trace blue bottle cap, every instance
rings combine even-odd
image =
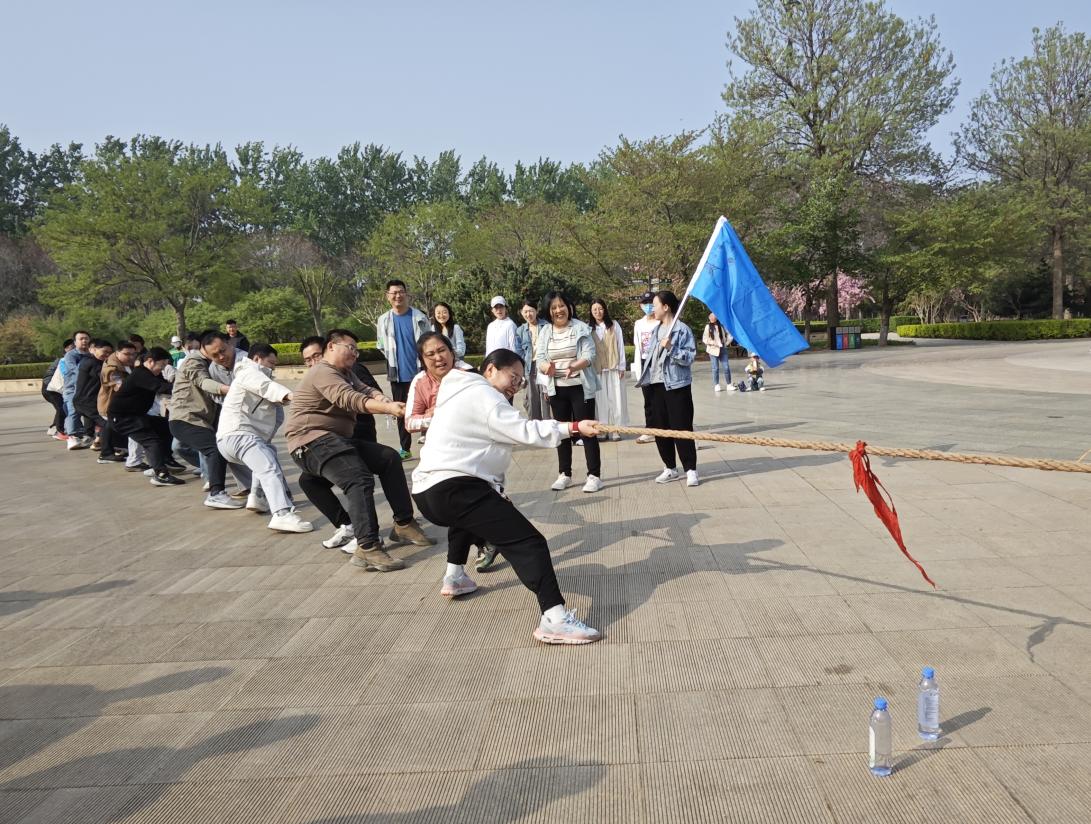
[[[875,709],[880,710],[886,710],[888,706],[887,700],[882,697],[876,697],[874,703]]]
[[[935,677],[935,670],[931,667],[925,667],[922,671],[922,677],[927,679],[931,679]]]

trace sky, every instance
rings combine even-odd
[[[74,140],[90,147],[107,135],[155,134],[188,142],[234,145],[251,140],[296,147],[308,157],[336,154],[340,147],[358,141],[432,159],[449,147],[462,157],[464,168],[483,155],[507,169],[545,157],[566,162],[590,162],[622,135],[634,140],[704,127],[725,110],[721,95],[728,80],[726,34],[753,7],[753,0],[594,0],[523,3],[506,0],[404,0],[400,3],[340,0],[188,0],[184,3],[65,0],[0,0],[6,76],[0,87],[0,120],[31,151]],[[930,133],[934,147],[949,155],[951,138],[1000,59],[1028,54],[1032,30],[1064,21],[1069,31],[1091,32],[1091,4],[1085,0],[887,0],[887,6],[904,18],[935,16],[942,44],[953,53],[961,88],[955,107]]]

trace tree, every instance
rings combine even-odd
[[[277,342],[298,340],[310,331],[310,317],[306,301],[291,287],[276,287],[261,290],[247,295],[232,306],[230,316],[238,320],[252,341]]]
[[[728,48],[747,66],[744,75],[733,75],[723,97],[736,117],[768,124],[773,134],[768,147],[781,165],[801,170],[802,179],[839,179],[843,173],[866,178],[893,178],[911,175],[930,167],[934,159],[924,136],[953,102],[957,84],[950,79],[954,60],[940,45],[934,18],[910,24],[887,10],[882,0],[757,0],[757,9],[747,19],[736,19],[736,32],[728,34]],[[827,316],[832,329],[839,321],[836,277],[828,279]]]
[[[195,147],[153,137],[136,137],[127,145],[111,138],[97,147],[96,157],[82,164],[82,179],[67,185],[51,202],[36,228],[36,236],[53,258],[63,274],[44,280],[43,298],[53,307],[70,307],[98,297],[111,298],[151,296],[166,303],[175,311],[177,334],[186,334],[186,310],[196,300],[207,297],[220,282],[237,279],[240,232],[234,209],[235,176],[220,147]]]
[[[971,168],[1028,193],[1035,201],[1043,230],[1047,233],[1052,281],[1052,317],[1063,318],[1069,243],[1074,232],[1087,226],[1088,193],[1091,186],[1091,66],[1091,44],[1082,33],[1067,34],[1061,24],[1042,31],[1034,29],[1031,56],[1018,61],[1005,59],[993,73],[989,88],[973,102],[968,123],[964,125],[956,142],[960,158]]]

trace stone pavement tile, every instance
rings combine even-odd
[[[1019,588],[963,590],[950,597],[981,618],[985,625],[1004,628],[1009,626],[1035,628],[1050,623],[1074,622],[1083,625],[1091,640],[1091,610],[1053,588],[1044,586],[1028,586]]]
[[[607,627],[610,641],[649,643],[724,638],[748,638],[750,634],[740,603],[728,600],[684,603],[657,602],[642,605],[634,609],[630,608],[611,623],[595,623],[598,613],[597,605],[591,609],[589,617],[595,628]]]
[[[916,703],[917,681],[907,677],[889,683],[881,682],[833,684],[780,688],[775,691],[786,710],[784,716],[798,743],[796,752],[811,755],[858,753],[866,770],[866,755],[868,743],[868,722],[875,696],[888,698],[891,714],[894,750],[898,752],[929,745],[918,738],[916,723]],[[942,740],[929,746],[965,747],[957,730],[951,729]],[[949,715],[945,702],[942,710],[945,720]]]
[[[773,637],[758,637],[753,642],[769,673],[770,685],[781,687],[799,685],[888,682],[899,674],[899,664],[873,635],[847,634],[781,638]]]
[[[775,691],[768,689],[736,689],[725,691],[691,692],[667,695],[657,694],[636,697],[637,728],[639,732],[641,759],[646,764],[666,762],[720,760],[732,758],[752,758],[793,755],[799,753],[799,742],[793,730],[784,723],[785,708]]]
[[[844,595],[845,601],[871,631],[878,632],[898,630],[921,630],[984,626],[985,620],[959,603],[957,598],[941,593],[887,593]]]
[[[68,718],[64,719],[37,719],[0,721],[0,776],[11,767],[56,742],[65,738],[90,722],[92,718]]]
[[[125,819],[132,810],[139,809],[157,796],[160,791],[158,787],[116,786],[67,788],[48,791],[36,806],[27,811],[23,817],[11,819],[19,824],[69,824],[77,821],[81,824],[114,824]],[[40,795],[44,791],[32,791]],[[4,806],[0,803],[0,812]]]
[[[894,773],[890,777],[877,778],[868,771],[866,754],[826,756],[814,766],[814,773],[832,813],[838,821],[897,822],[904,824],[926,821],[972,824],[1032,824],[1036,821],[1028,815],[1019,798],[1012,795],[975,753],[968,750],[929,750],[896,756]]]
[[[68,644],[39,661],[40,666],[59,667],[84,666],[111,664],[127,664],[179,660],[167,656],[167,651],[197,630],[200,624],[190,623],[136,627],[103,627],[98,629],[77,631],[78,642]]]
[[[295,614],[298,607],[314,596],[320,590],[291,588],[287,589],[263,590],[242,593],[225,608],[218,612],[214,620],[224,621],[285,619],[290,618],[306,618]]]
[[[855,595],[902,592],[916,594],[922,594],[936,591],[925,581],[917,568],[903,556],[888,535],[886,541],[877,541],[873,548],[872,560],[855,562],[849,561],[841,563],[827,562],[815,567],[826,579],[837,593],[844,595]]]
[[[33,666],[68,648],[81,639],[85,639],[93,631],[85,629],[1,629],[0,634],[0,666],[13,669]]]
[[[1086,545],[1076,554],[1043,558],[1017,558],[1010,560],[1014,565],[1022,569],[1028,577],[1027,585],[1031,585],[1035,581],[1057,588],[1066,587],[1084,587],[1091,586],[1091,555],[1087,554]]]
[[[446,700],[452,695],[471,696],[478,700],[487,700],[500,695],[500,685],[509,666],[509,658],[519,650],[468,650],[452,648],[430,652],[427,656],[414,652],[392,652],[381,656],[368,681],[366,689],[355,703],[404,702],[436,702]]]
[[[571,696],[631,694],[634,690],[633,646],[625,644],[607,644],[601,643],[585,646],[563,647],[538,644],[528,648],[511,650],[508,656],[507,666],[497,687],[497,695],[540,696],[566,695]]]
[[[121,811],[125,816],[116,819],[117,824],[158,824],[165,821],[184,821],[189,824],[262,824],[279,819],[300,785],[297,779],[286,780],[202,782],[150,785],[146,788],[146,794],[135,799]]]
[[[1038,558],[1046,558],[1059,555],[1066,556],[1079,552],[1086,546],[1086,532],[1061,529],[1054,530],[1018,533],[1010,533],[997,532],[979,536],[976,540],[1000,557],[1011,558],[1031,557]]]
[[[632,645],[632,665],[633,691],[639,694],[665,693],[742,688],[766,687],[771,685],[770,675],[763,663],[754,640],[742,638],[685,641],[657,644],[648,643]]]
[[[1021,533],[1036,531],[1038,527],[1033,523],[1021,517],[1019,512],[993,505],[979,499],[948,499],[929,501],[919,501],[915,504],[920,510],[956,531],[977,540],[982,536],[998,532]]]
[[[999,589],[1031,586],[1036,582],[1028,578],[1024,570],[1014,563],[1006,560],[994,558],[968,558],[954,560],[944,559],[928,560],[926,568],[930,576],[941,586],[943,591],[955,591],[991,587]],[[912,547],[909,552],[917,557]]]
[[[643,765],[643,778],[648,808],[655,811],[656,820],[673,824],[694,824],[698,822],[766,822],[773,820],[805,824],[834,821],[813,776],[811,765],[804,758],[751,758],[742,759]]]
[[[193,570],[162,591],[166,593],[195,593],[248,591],[293,588],[316,588],[323,585],[337,569],[327,564],[297,564],[280,566],[248,566],[201,568]]]
[[[1091,586],[1070,586],[1064,585],[1056,588],[1069,598],[1079,603],[1085,607],[1091,608]]]
[[[1047,622],[1035,627],[1001,627],[996,630],[1017,648],[1023,649],[1029,660],[1046,670],[1056,678],[1081,694],[1086,691],[1086,685],[1091,682],[1091,625]]]
[[[24,631],[54,629],[83,629],[105,625],[118,610],[133,603],[133,598],[81,597],[69,597],[35,602],[29,601],[3,602],[0,612],[8,613],[0,618],[0,624],[4,629]]]
[[[577,699],[566,695],[548,697],[499,699],[482,708],[485,732],[475,765],[484,769],[500,768],[526,756],[532,749],[537,764],[544,766],[562,766],[575,763],[634,763],[641,759],[637,741],[638,719],[632,696],[585,696]],[[454,726],[460,727],[465,721],[457,719]]]
[[[104,574],[99,572],[85,573],[74,573],[65,571],[51,574],[37,574],[14,578],[5,577],[6,582],[0,585],[0,602],[28,600],[35,600],[39,597],[65,593],[77,594],[82,590],[87,590],[104,578]]]
[[[1008,748],[983,748],[975,752],[997,780],[1001,782],[1018,801],[1027,814],[1040,824],[1065,824],[1085,820],[1091,807],[1091,784],[1088,780],[1088,765],[1091,761],[1091,745],[1079,744]]]
[[[1023,650],[1011,644],[995,630],[990,628],[961,628],[951,629],[884,632],[874,636],[905,669],[918,672],[922,666],[931,666],[946,674],[947,679],[959,678],[1035,676],[1044,674],[1042,668],[1031,662]]]
[[[787,637],[817,634],[843,634],[867,631],[865,624],[849,605],[843,596],[819,596],[775,598],[765,598],[758,600],[741,600],[735,604],[752,636],[774,636]]]
[[[165,660],[181,661],[234,660],[252,658],[267,658],[272,656],[305,625],[304,619],[274,619],[262,621],[240,621],[206,623],[165,652]]]
[[[25,816],[32,810],[38,807],[50,794],[49,790],[8,791],[0,790],[0,824],[13,824],[18,821],[25,820]]]
[[[283,708],[293,706],[333,706],[353,704],[363,692],[367,681],[376,668],[377,655],[366,655],[286,658],[266,661],[249,662],[253,668],[251,675],[241,689],[234,692],[223,705],[223,709]]]
[[[371,653],[384,653],[391,650],[407,624],[404,616],[368,616],[326,617],[307,619],[300,628],[274,655],[285,658],[297,656],[341,656]],[[421,617],[415,617],[407,623],[414,625],[422,623]]]
[[[1037,529],[1046,531],[1055,529],[1058,524],[1063,524],[1069,529],[1084,531],[1091,527],[1091,516],[1084,505],[1059,499],[1047,493],[1015,483],[991,483],[978,485],[971,485],[962,487],[980,500],[1014,514]]]
[[[126,609],[119,609],[107,616],[102,625],[121,626],[190,623],[196,617],[203,621],[214,621],[242,597],[240,592],[219,593],[168,594],[135,596]]]

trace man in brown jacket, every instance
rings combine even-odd
[[[119,389],[135,362],[136,345],[129,340],[119,341],[118,348],[105,360],[100,373],[100,384],[96,401],[97,412],[104,422],[100,436],[101,450],[97,463],[105,464],[125,461],[125,456],[117,454],[116,449],[122,446],[127,440],[115,434],[110,424],[108,413],[109,403],[114,393]]]
[[[295,390],[285,424],[285,431],[291,456],[304,475],[299,484],[315,506],[324,512],[330,508],[328,496],[316,494],[319,487],[328,492],[335,484],[345,495],[356,539],[345,548],[353,551],[352,563],[367,570],[384,572],[404,568],[404,562],[387,554],[380,536],[374,500],[374,477],[367,467],[375,457],[370,451],[388,450],[394,457],[384,463],[404,477],[400,460],[390,447],[352,439],[358,413],[404,415],[404,403],[387,400],[375,389],[364,384],[353,374],[352,367],[358,355],[358,340],[352,332],[338,329],[328,332],[321,361],[308,370]],[[394,517],[390,538],[391,544],[411,543],[420,546],[432,546],[435,542],[426,536],[415,519],[407,487],[404,496],[390,494],[391,486],[384,484]]]

